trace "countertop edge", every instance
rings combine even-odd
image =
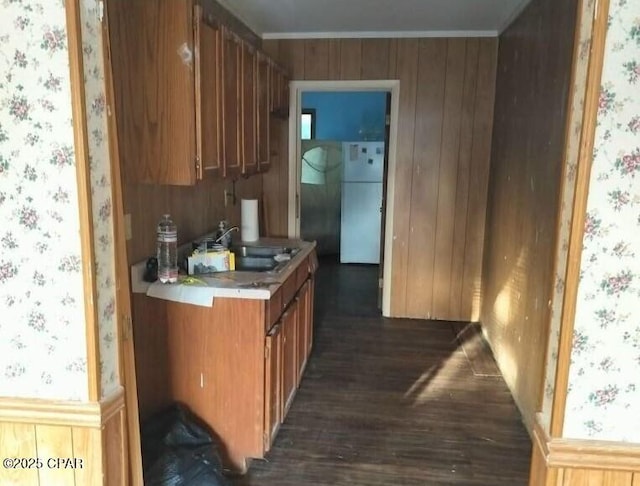
[[[211,289],[212,298],[233,298],[257,300],[269,300],[283,284],[297,269],[302,261],[311,254],[316,247],[316,240],[312,242],[301,240],[278,238],[262,238],[255,242],[241,242],[247,246],[269,246],[278,245],[299,247],[300,251],[292,258],[290,263],[278,274],[273,274],[266,272],[241,272],[242,274],[253,277],[252,281],[267,280],[277,280],[267,288],[246,288],[233,285],[232,279],[226,280],[227,286],[208,285],[204,288]],[[146,261],[142,261],[131,266],[131,292],[135,294],[146,294],[153,283],[145,282],[143,278],[146,266]],[[213,276],[206,280],[210,280],[217,278]],[[189,285],[178,284],[185,288]]]

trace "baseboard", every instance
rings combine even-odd
[[[540,414],[537,414],[533,432],[533,453],[530,486],[571,486],[585,484],[606,484],[610,486],[633,486],[640,485],[640,444],[636,444],[595,440],[551,438],[542,423]]]
[[[524,407],[523,407],[519,396],[516,391],[508,381],[503,377],[507,376],[504,371],[493,343],[489,336],[486,328],[482,320],[476,321],[480,326],[481,331],[484,338],[491,351],[499,371],[520,414],[521,420],[530,438],[533,440],[534,438],[535,416],[525,413]]]

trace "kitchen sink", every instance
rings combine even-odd
[[[277,255],[286,254],[290,255],[292,257],[299,252],[300,248],[296,248],[277,246],[248,246],[240,246],[232,247],[231,249],[235,254],[237,263],[238,258],[249,257],[266,257],[271,258]]]
[[[235,264],[235,270],[238,271],[266,272],[275,270],[279,264],[273,257],[265,256],[238,256],[236,253]]]
[[[290,261],[301,249],[295,248],[279,246],[250,246],[243,245],[229,248],[235,255],[235,271],[263,272],[268,272],[277,273],[287,266]],[[273,258],[281,254],[283,258]]]

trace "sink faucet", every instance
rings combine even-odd
[[[227,228],[227,221],[220,221],[218,224],[218,230],[216,234],[216,238],[214,242],[219,243],[223,246],[228,249],[230,245],[231,241],[231,231],[239,231],[239,229],[236,225],[230,228]]]

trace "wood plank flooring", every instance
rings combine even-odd
[[[523,486],[527,484],[531,443],[502,377],[476,377],[456,337],[453,323],[381,318],[376,308],[377,266],[340,266],[323,261],[319,270],[316,294],[316,335],[314,349],[304,378],[290,412],[266,461],[253,461],[246,476],[233,479],[236,486],[294,486],[354,485],[369,486],[468,485]]]

